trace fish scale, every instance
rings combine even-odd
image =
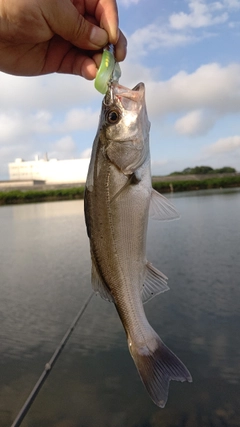
[[[98,130],[94,142],[85,191],[85,217],[90,243],[92,262],[92,283],[94,290],[107,300],[114,302],[116,308],[126,333],[129,350],[142,380],[154,403],[161,407],[166,405],[170,380],[185,381],[192,381],[191,375],[183,363],[168,348],[149,324],[144,311],[143,303],[160,293],[168,290],[167,277],[148,262],[146,258],[146,239],[149,213],[157,220],[175,219],[179,216],[170,202],[161,195],[152,189],[150,164],[149,137],[150,124],[148,120],[145,102],[145,88],[143,82],[131,90],[113,81],[103,101]]]

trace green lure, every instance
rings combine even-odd
[[[119,78],[121,74],[121,71],[118,63],[116,63],[113,53],[109,50],[105,50],[103,51],[102,60],[96,76],[94,85],[97,90],[102,94],[106,94],[110,80],[114,80],[118,81]]]

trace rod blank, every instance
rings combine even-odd
[[[41,388],[55,363],[63,349],[79,320],[82,316],[95,292],[92,292],[87,299],[83,305],[64,336],[61,341],[59,345],[56,349],[51,358],[46,364],[44,369],[41,375],[32,390],[21,409],[18,414],[11,426],[12,427],[19,427],[29,410],[32,404]]]

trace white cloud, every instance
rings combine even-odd
[[[54,74],[46,76],[29,78],[13,76],[0,72],[1,101],[0,106],[0,175],[6,178],[7,174],[7,164],[16,157],[33,158],[34,154],[39,151],[48,151],[52,156],[64,158],[64,154],[68,158],[78,154],[71,136],[71,132],[88,130],[97,126],[101,97],[94,88],[93,82],[88,82],[80,77]],[[94,107],[95,99],[97,107],[95,112]],[[52,143],[55,138],[56,144]]]
[[[177,120],[174,127],[175,127],[176,132],[182,135],[193,136],[198,136],[206,134],[213,126],[214,124],[214,118],[210,115],[205,113],[201,110],[194,110],[196,111],[192,111],[184,116]]]
[[[223,3],[226,7],[228,7],[232,9],[240,9],[240,1],[238,0],[224,0]]]
[[[90,92],[85,88],[81,93],[81,80],[71,76],[64,80],[66,87],[59,89],[61,80],[47,79],[29,79],[6,77],[7,81],[3,79],[0,72],[0,78],[2,89],[0,109],[0,144],[1,174],[5,173],[7,163],[16,157],[33,158],[34,153],[40,150],[50,152],[50,157],[64,158],[79,156],[79,152],[90,145],[92,141],[83,140],[71,132],[90,130],[96,131],[102,98],[93,87],[93,82]],[[181,71],[168,80],[157,80],[158,73],[149,67],[127,61],[122,64],[123,77],[121,81],[125,86],[133,87],[140,81],[144,81],[146,85],[147,106],[152,126],[164,126],[168,120],[168,134],[174,135],[172,122],[173,114],[175,121],[175,130],[182,135],[192,136],[204,134],[223,116],[240,112],[240,64],[232,64],[224,67],[216,63],[203,65],[190,73]],[[165,160],[159,164],[154,156],[153,169],[156,173],[158,167],[164,169],[170,166]],[[151,26],[149,34],[143,32],[142,37],[153,34],[157,27]],[[89,149],[80,156],[89,157]],[[168,154],[164,154],[162,158],[167,159]],[[96,100],[96,107],[92,104]],[[228,142],[228,147],[233,145]]]
[[[59,150],[60,151],[68,152],[74,150],[75,148],[75,144],[71,136],[66,136],[58,140],[55,144],[55,148]]]
[[[132,62],[134,58],[143,56],[149,54],[149,51],[158,50],[161,48],[183,46],[197,40],[195,36],[191,34],[184,34],[180,32],[173,31],[165,26],[160,27],[159,25],[155,24],[151,24],[147,26],[137,30],[132,34],[128,38],[128,51],[129,59],[130,57]]]
[[[220,36],[220,32],[212,32],[211,27],[226,23],[228,30],[233,29],[238,25],[235,18],[235,11],[240,8],[240,1],[234,0],[225,0],[208,2],[204,0],[188,0],[189,13],[181,12],[171,14],[165,23],[159,22],[157,16],[155,22],[138,29],[133,33],[128,35],[128,57],[135,63],[138,59],[151,54],[152,50],[156,53],[161,50],[168,48],[184,47],[189,44],[196,43],[209,38]]]
[[[24,128],[21,120],[20,119],[20,114],[16,113],[11,116],[7,115],[9,114],[1,114],[0,117],[0,127],[1,131],[0,136],[0,141],[6,141],[10,140],[15,137],[20,133],[22,133]]]
[[[7,113],[0,113],[0,145],[3,145],[7,143],[14,143],[14,141],[20,141],[24,139],[30,139],[38,135],[60,133],[66,133],[78,130],[86,130],[96,128],[98,123],[99,111],[94,112],[92,109],[87,108],[86,110],[80,109],[74,109],[67,111],[65,117],[61,122],[57,121],[52,112],[40,110],[33,114],[26,112],[22,112],[18,110],[11,111],[7,111]]]
[[[232,113],[236,113],[240,111],[240,64],[232,64],[222,68],[219,64],[214,63],[201,66],[194,72],[189,74],[183,71],[181,71],[167,81],[153,82],[148,82],[147,87],[147,102],[149,113],[154,116],[164,115],[170,113],[177,113],[188,112],[192,110],[207,109],[212,112],[217,116],[224,115]]]
[[[94,88],[93,82],[89,82],[78,76],[71,76],[70,79],[68,75],[60,74],[55,74],[38,77],[23,77],[13,76],[0,72],[1,101],[0,106],[0,113],[9,110],[18,109],[22,112],[31,112],[41,110],[45,110],[47,105],[47,110],[63,111],[75,107],[80,108],[92,104],[93,101],[99,99],[99,95]]]
[[[141,1],[139,0],[118,0],[118,3],[123,5],[127,7],[131,6],[133,4],[137,4]]]
[[[76,145],[72,137],[68,135],[61,138],[54,143],[50,145],[50,150],[48,154],[49,158],[65,159],[68,158],[75,157],[77,152]]]
[[[132,88],[141,81],[146,83],[147,84],[153,80],[155,76],[155,70],[152,68],[148,68],[141,65],[137,63],[133,63],[126,60],[121,64],[122,76],[125,76],[120,80],[120,84],[122,84],[127,87]]]
[[[95,111],[95,113],[91,108],[87,108],[85,109],[71,109],[71,110],[67,112],[66,116],[62,124],[55,124],[56,128],[57,128],[61,131],[70,132],[68,131],[83,130],[90,129],[95,127],[96,129],[99,117],[99,111]]]
[[[222,167],[228,165],[233,167],[240,172],[239,160],[240,158],[240,135],[229,136],[224,138],[220,138],[215,142],[204,147],[202,147],[200,161],[210,164],[216,168]]]
[[[227,23],[229,28],[234,27],[229,21],[234,11],[240,7],[240,3],[236,0],[224,0],[212,2],[208,2],[203,0],[192,0],[187,3],[190,9],[189,13],[181,12],[170,15],[168,20],[165,24],[161,23],[152,23],[136,30],[135,32],[128,36],[128,48],[129,56],[132,61],[143,56],[149,55],[150,51],[156,51],[165,48],[183,47],[191,43],[195,43],[206,38],[209,38],[217,35],[205,29],[220,24]],[[203,31],[195,31],[199,29],[203,29]]]
[[[153,174],[155,173],[153,172],[162,168],[162,167],[167,165],[168,164],[168,160],[165,158],[163,159],[155,160],[151,159],[151,169]]]
[[[8,111],[5,113],[0,114],[0,144],[11,142],[12,144],[16,140],[30,137],[37,132],[40,133],[45,133],[50,131],[50,123],[52,116],[48,111],[39,111],[35,114],[26,114],[17,109],[12,111]]]
[[[213,2],[209,3],[202,0],[190,0],[189,5],[190,13],[185,13],[183,12],[172,14],[169,19],[170,26],[174,29],[181,30],[187,28],[197,28],[206,27],[226,22],[228,19],[228,13],[223,11],[223,3],[219,2]]]
[[[17,157],[22,157],[26,159],[33,158],[35,153],[39,151],[48,151],[50,157],[67,158],[79,155],[72,137],[71,132],[79,132],[97,128],[98,119],[101,102],[101,97],[94,88],[93,81],[89,89],[89,83],[75,76],[45,76],[37,78],[22,78],[0,73],[1,98],[0,109],[0,172],[1,177],[7,178],[7,164]],[[97,104],[96,111],[94,111],[94,99]],[[57,143],[51,143],[55,139]]]
[[[81,152],[79,157],[82,158],[90,158],[92,150],[92,149],[91,147],[86,149],[82,152]]]
[[[25,126],[25,128],[31,128],[34,132],[45,133],[50,131],[51,129],[51,122],[53,118],[53,114],[49,111],[45,110],[38,110],[35,114],[31,115],[32,114],[23,117],[22,120]],[[26,117],[28,121],[27,125],[26,123]]]
[[[240,151],[240,135],[234,135],[236,136],[231,136],[224,138],[222,138],[207,147],[206,146],[205,152],[209,154],[213,154],[224,153]]]

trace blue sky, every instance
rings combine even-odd
[[[152,174],[163,175],[197,165],[209,165],[216,168],[228,165],[240,169],[240,0],[207,1],[201,0],[164,0],[118,0],[120,26],[128,39],[128,56],[121,65],[122,71],[121,84],[132,88],[140,81],[145,82],[148,113],[151,122],[150,143],[152,162]],[[102,96],[94,88],[94,84],[76,76],[61,75],[57,74],[33,78],[15,77],[0,73],[1,100],[0,107],[0,179],[8,179],[7,164],[19,156],[27,160],[32,160],[36,154],[43,156],[47,152],[50,158],[55,157],[60,159],[89,156],[96,130],[101,106]]]

